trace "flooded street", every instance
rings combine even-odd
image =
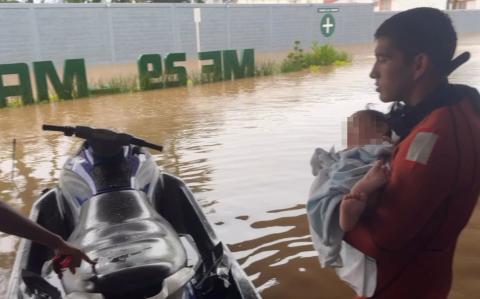
[[[158,164],[166,170],[183,178],[196,196],[218,235],[231,249],[264,298],[340,299],[353,297],[353,292],[337,279],[333,271],[321,269],[309,236],[304,206],[312,178],[309,161],[315,147],[342,149],[343,124],[347,116],[371,103],[371,108],[386,111],[388,105],[380,104],[374,89],[374,82],[368,76],[374,58],[370,51],[364,49],[356,51],[352,65],[314,72],[306,72],[181,88],[126,94],[0,110],[0,182],[1,198],[27,215],[35,199],[44,188],[52,187],[58,179],[61,167],[67,158],[80,144],[80,140],[41,131],[41,124],[82,125],[111,128],[132,134],[165,147],[164,153],[153,152]],[[458,245],[455,262],[454,286],[450,298],[457,299],[470,299],[480,292],[480,258],[480,209],[478,206]],[[460,39],[459,51],[470,50],[472,59],[454,73],[451,80],[480,88],[480,36]],[[0,298],[4,297],[18,239],[0,233]],[[16,138],[15,164],[12,169],[12,141]]]

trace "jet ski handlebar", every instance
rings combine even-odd
[[[163,151],[163,146],[150,143],[144,140],[128,134],[124,133],[118,133],[114,131],[106,129],[93,128],[86,126],[78,126],[74,127],[70,126],[61,126],[44,124],[41,128],[45,131],[52,131],[63,132],[65,136],[75,136],[86,140],[91,142],[106,143],[119,145],[123,146],[130,145],[134,145],[143,147],[147,147],[154,150]]]

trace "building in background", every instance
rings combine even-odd
[[[413,8],[422,6],[431,7],[443,10],[448,9],[450,10],[455,9],[480,9],[479,0],[376,0],[372,1],[375,5],[375,10],[380,11],[401,11]]]
[[[240,4],[307,4],[311,3],[324,4],[330,4],[332,5],[346,3],[369,3],[374,4],[375,11],[401,11],[422,6],[431,7],[443,10],[448,9],[480,9],[480,0],[206,0],[206,3],[224,3],[224,2]]]
[[[447,1],[447,9],[480,9],[480,1],[478,0],[451,0]]]
[[[374,11],[401,11],[421,6],[437,8],[442,10],[469,9],[480,9],[480,0],[0,0],[0,3],[10,2],[33,3],[46,3],[50,4],[65,3],[96,3],[153,3],[194,3],[217,4],[329,4],[331,5],[349,3],[369,3],[374,5]]]

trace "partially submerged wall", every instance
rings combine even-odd
[[[339,44],[365,43],[372,40],[373,6],[369,4],[357,4],[335,5],[338,11],[329,13],[333,16],[334,28],[329,28],[333,34],[325,38],[320,29],[321,18],[326,14],[318,11],[319,8],[332,7],[323,5],[232,5],[161,4],[119,4],[108,6],[104,4],[73,4],[51,5],[19,4],[0,4],[0,64],[6,63],[51,60],[57,64],[68,58],[85,58],[87,64],[104,64],[133,63],[140,54],[182,52],[192,59],[200,51],[255,48],[256,53],[283,51],[291,49],[295,40],[299,40],[304,47],[310,46],[313,42]],[[196,29],[194,19],[194,8],[201,8],[201,21],[199,25],[199,35],[200,49],[197,49]]]
[[[373,33],[380,23],[395,13],[391,12],[373,12],[373,4],[340,4],[334,5],[312,4],[288,5],[220,5],[190,4],[74,4],[44,5],[30,4],[0,4],[0,64],[21,62],[30,63],[34,61],[51,60],[60,68],[65,59],[84,58],[87,65],[135,63],[140,54],[157,53],[164,55],[174,52],[187,53],[188,58],[196,58],[199,51],[254,48],[256,54],[271,52],[287,51],[291,49],[295,40],[300,40],[302,47],[309,47],[313,42],[343,45],[373,42]],[[480,32],[480,10],[459,10],[449,12],[459,33]],[[194,8],[200,8],[199,37],[197,41]]]

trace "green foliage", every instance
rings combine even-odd
[[[198,71],[193,71],[189,73],[187,82],[187,86],[191,86],[198,85],[203,83],[207,83],[208,78],[205,76],[209,74],[202,73]],[[212,73],[211,76],[212,74],[211,78],[213,78],[213,75]],[[212,80],[211,82],[213,82],[213,79]]]
[[[332,46],[327,44],[325,45],[320,45],[316,42],[312,44],[311,51],[306,52],[301,49],[299,41],[295,41],[293,49],[288,55],[287,58],[282,61],[281,66],[281,72],[287,72],[298,71],[314,66],[343,65],[347,63],[351,60],[349,54],[346,52],[337,50]]]
[[[188,73],[187,82],[187,86],[193,86],[203,84],[211,83],[221,81],[216,78],[214,73],[205,73],[198,71],[192,71]]]
[[[333,46],[329,45],[324,45],[320,46],[317,42],[312,45],[312,51],[305,54],[305,63],[308,65],[317,65],[324,66],[329,65],[336,64],[336,62],[347,62],[351,60],[347,52],[341,51],[336,50]]]
[[[93,88],[89,91],[94,95],[107,94],[134,92],[139,90],[137,81],[139,76],[133,75],[131,76],[122,76],[114,77],[106,81],[100,80],[93,84]]]
[[[262,63],[261,63],[258,65],[256,65],[255,72],[255,76],[267,76],[277,74],[280,72],[280,68],[279,68],[278,64],[273,61],[267,61]]]
[[[9,97],[7,101],[7,107],[13,108],[16,107],[20,107],[24,105],[21,97]]]
[[[300,46],[300,41],[295,41],[294,44],[293,51],[288,52],[287,58],[283,60],[280,66],[281,73],[282,72],[288,72],[299,71],[308,66],[306,64],[305,66],[304,52],[302,48]]]

